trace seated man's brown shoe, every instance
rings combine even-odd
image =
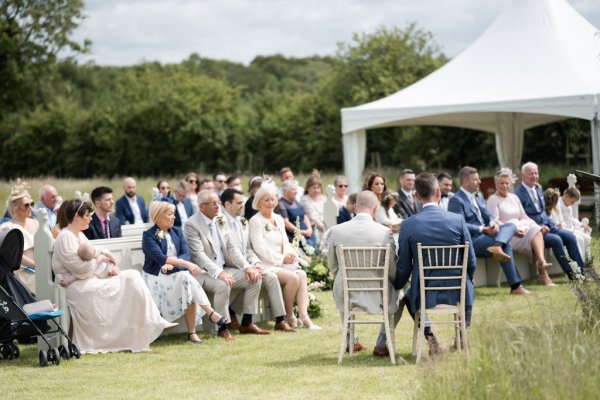
[[[275,325],[274,330],[286,332],[295,332],[295,328],[294,330],[285,320],[283,321],[277,322]]]
[[[502,247],[498,246],[491,246],[486,249],[486,250],[491,253],[493,258],[501,262],[506,262],[511,260],[511,257],[503,251]]]
[[[222,338],[226,341],[233,341],[234,339],[234,338],[229,331],[230,330],[225,330],[218,332],[218,336]]]
[[[355,342],[353,344],[353,352],[357,353],[363,350],[366,350],[367,347],[365,345],[358,341],[358,337]],[[347,345],[346,352],[349,352],[349,348]]]
[[[270,334],[270,331],[259,328],[256,324],[252,323],[252,324],[245,326],[240,326],[239,329],[240,334],[250,334],[265,335]]]
[[[237,318],[234,317],[229,324],[229,328],[233,330],[238,330],[240,328],[240,324],[237,319]]]
[[[430,356],[434,356],[441,353],[440,347],[436,337],[432,334],[425,337],[428,343],[429,350],[429,354]]]
[[[373,352],[373,356],[378,357],[389,357],[390,354],[388,348],[386,347],[381,347],[375,346]]]
[[[526,289],[521,285],[518,288],[514,289],[513,288],[510,292],[511,295],[535,295],[535,293],[530,291]]]

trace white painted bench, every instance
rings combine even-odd
[[[136,237],[136,236],[141,238],[144,231],[150,228],[153,224],[151,223],[145,223],[143,224],[133,224],[121,225],[122,237]]]

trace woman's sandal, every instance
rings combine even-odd
[[[203,342],[202,340],[198,338],[199,339],[192,339],[192,335],[195,335],[196,333],[196,331],[192,331],[194,332],[188,332],[188,336],[187,340],[193,343],[194,344],[202,344]]]
[[[215,312],[214,310],[210,313],[209,317],[210,321],[216,324],[219,328],[226,324],[227,322],[226,318],[222,316],[216,321],[212,318]]]

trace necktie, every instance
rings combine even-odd
[[[483,226],[483,220],[481,212],[479,206],[477,202],[477,199],[474,193],[471,198],[472,198],[472,203],[474,207],[476,209],[476,213],[479,221]]]
[[[442,198],[446,198],[449,196],[446,194],[441,194],[441,198],[444,199]]]
[[[108,223],[108,218],[106,218],[103,223],[104,227],[104,235],[106,239],[110,238],[110,233]]]
[[[531,188],[530,191],[535,206],[537,211],[539,212],[540,210],[540,204],[538,196],[536,191],[535,188]]]

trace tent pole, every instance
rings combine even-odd
[[[599,113],[598,108],[595,113],[594,117],[591,121],[592,150],[593,168],[593,173],[600,176],[600,128]],[[594,202],[596,228],[600,227],[600,187],[595,182],[594,187]],[[596,107],[598,107],[598,100],[596,97]]]

